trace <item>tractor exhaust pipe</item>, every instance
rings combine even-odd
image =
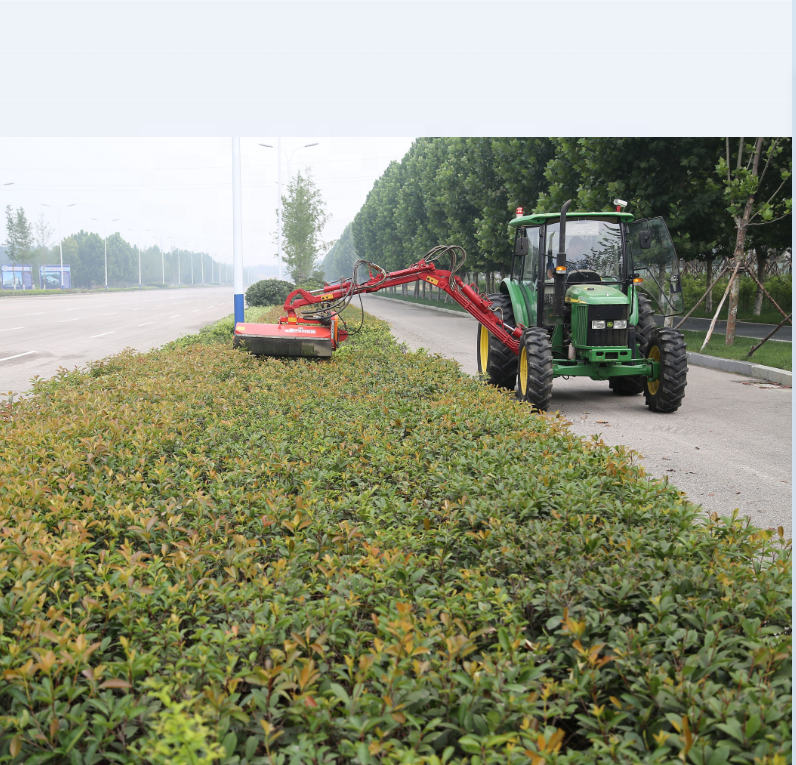
[[[556,265],[556,270],[554,276],[554,302],[556,315],[563,317],[564,313],[564,305],[566,270],[566,215],[572,202],[571,198],[561,207],[559,237],[559,250],[557,254]]]

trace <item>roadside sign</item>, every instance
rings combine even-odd
[[[2,281],[2,289],[17,290],[33,289],[32,277],[33,267],[29,265],[9,265],[5,264],[0,267],[0,278]]]
[[[71,289],[71,270],[69,265],[62,266],[56,265],[42,265],[40,268],[40,276],[41,284],[43,289],[59,289],[62,287],[65,289]]]

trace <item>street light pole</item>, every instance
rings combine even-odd
[[[108,277],[107,254],[107,225],[106,228],[106,233],[104,239],[104,256],[105,278],[105,288],[108,292]],[[92,220],[102,223],[99,219],[92,218]],[[115,222],[120,219],[114,219],[109,222]]]
[[[68,207],[76,206],[76,202],[71,204],[64,205],[59,208],[58,219],[59,246],[60,258],[60,289],[63,289],[63,255],[62,248],[61,225],[61,215],[64,209]],[[42,206],[51,207],[49,205],[42,203]],[[71,279],[70,281],[70,288],[71,286]]]

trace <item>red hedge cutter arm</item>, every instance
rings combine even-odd
[[[441,289],[515,353],[519,355],[519,342],[522,332],[522,326],[514,327],[504,323],[501,313],[492,309],[492,303],[473,285],[467,285],[455,274],[465,262],[465,252],[461,247],[441,245],[432,249],[418,262],[408,268],[388,273],[382,267],[361,259],[354,264],[354,276],[326,286],[320,290],[308,291],[296,288],[286,299],[284,305],[285,314],[276,325],[246,322],[235,324],[235,346],[244,345],[252,354],[281,357],[329,357],[351,334],[339,315],[355,295],[374,292],[391,287],[423,280]],[[438,269],[435,262],[446,253],[451,259],[451,270]],[[368,267],[369,277],[367,281],[357,283],[357,274],[362,266]]]

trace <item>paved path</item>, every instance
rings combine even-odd
[[[791,441],[791,390],[741,376],[698,367],[690,367],[685,401],[677,413],[666,415],[649,412],[641,396],[621,397],[610,393],[607,383],[580,378],[555,379],[552,410],[558,410],[567,417],[576,433],[586,437],[599,433],[608,444],[628,446],[641,453],[647,473],[668,479],[707,511],[727,515],[737,508],[761,528],[784,526],[787,538],[791,537],[792,494]],[[374,296],[364,296],[365,310],[391,323],[394,335],[413,349],[421,347],[457,360],[465,373],[476,375],[475,344],[477,322],[470,317],[432,311],[418,305]]]
[[[61,367],[72,368],[118,352],[128,346],[143,352],[195,331],[233,312],[232,287],[209,287],[123,292],[34,296],[29,297],[17,296],[0,298],[0,396],[9,392],[17,394],[27,391],[31,377],[50,378]]]
[[[748,322],[736,322],[736,336],[763,339],[778,325]],[[708,331],[711,320],[703,318],[688,318],[683,325],[681,329],[699,331]],[[778,330],[771,340],[792,342],[792,327],[787,324]],[[726,335],[726,321],[718,320],[714,329],[715,334]],[[663,326],[664,317],[656,314],[655,319],[658,326]],[[676,317],[674,322],[676,326],[679,322],[681,317]]]

